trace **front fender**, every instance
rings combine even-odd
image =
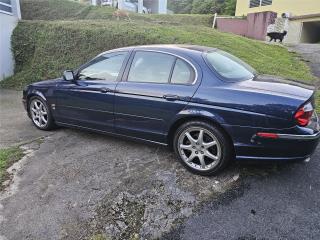
[[[47,99],[44,94],[40,91],[36,89],[31,89],[31,90],[28,95],[27,99],[29,100],[31,97],[36,96],[40,97],[41,98],[45,101],[47,101]]]

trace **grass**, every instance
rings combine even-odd
[[[66,69],[73,69],[84,63],[99,53],[114,48],[132,45],[167,43],[182,44],[194,44],[220,48],[229,52],[239,57],[251,65],[259,72],[264,74],[279,75],[286,78],[312,82],[315,78],[311,74],[306,64],[298,59],[295,54],[288,52],[284,47],[265,44],[260,42],[231,34],[220,32],[207,27],[191,25],[181,25],[177,26],[158,24],[146,22],[142,24],[135,22],[104,20],[52,21],[23,21],[19,23],[12,36],[12,44],[14,56],[16,62],[15,75],[6,79],[0,83],[1,87],[21,89],[26,85],[33,82],[61,76],[62,71]]]
[[[11,148],[0,149],[0,190],[2,190],[2,183],[9,178],[8,174],[6,171],[6,169],[10,167],[13,163],[19,160],[23,157],[24,154],[22,150],[18,147],[9,147]]]
[[[320,91],[317,91],[315,95],[315,101],[316,107],[316,111],[318,114],[319,116],[320,112]]]
[[[113,9],[109,7],[97,7],[64,0],[23,0],[21,5],[23,19],[29,19],[20,22],[12,35],[12,48],[16,64],[14,76],[8,78],[0,82],[0,87],[20,89],[33,82],[59,77],[64,69],[73,69],[86,62],[99,53],[111,49],[126,46],[134,45],[170,43],[177,44],[191,44],[202,45],[219,48],[229,52],[239,57],[254,67],[258,72],[263,74],[278,75],[286,78],[304,81],[312,83],[315,79],[312,75],[308,66],[293,53],[289,53],[285,47],[272,45],[231,34],[223,33],[208,27],[212,20],[210,15],[166,15],[130,14],[132,21],[124,20],[118,21],[112,18]]]

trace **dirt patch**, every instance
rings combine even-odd
[[[165,233],[169,232],[174,227],[192,214],[197,207],[204,201],[229,189],[238,178],[237,173],[232,177],[208,178],[193,175],[193,181],[189,178],[183,175],[166,171],[159,171],[149,182],[144,184],[145,188],[141,193],[136,194],[132,194],[128,192],[121,192],[115,199],[105,198],[96,210],[96,214],[90,224],[91,228],[95,234],[103,234],[114,239],[158,239]],[[194,188],[195,191],[190,192],[190,188]]]

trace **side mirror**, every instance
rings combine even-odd
[[[63,79],[67,81],[74,81],[74,74],[72,70],[67,70],[63,72]]]

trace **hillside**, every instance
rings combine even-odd
[[[295,54],[289,52],[281,46],[269,45],[261,42],[230,34],[220,32],[199,24],[188,24],[181,20],[189,15],[141,15],[133,14],[132,21],[111,19],[112,9],[108,8],[99,8],[61,0],[23,0],[22,4],[23,14],[25,18],[38,20],[25,20],[20,22],[14,32],[12,39],[14,56],[16,61],[15,75],[0,82],[1,87],[21,88],[32,82],[61,76],[62,71],[66,69],[72,69],[84,63],[102,51],[123,46],[148,44],[165,43],[184,43],[210,46],[225,50],[239,57],[250,64],[261,73],[281,76],[292,79],[313,81],[314,79],[305,63],[300,61]],[[40,19],[55,19],[55,21],[44,21]]]

